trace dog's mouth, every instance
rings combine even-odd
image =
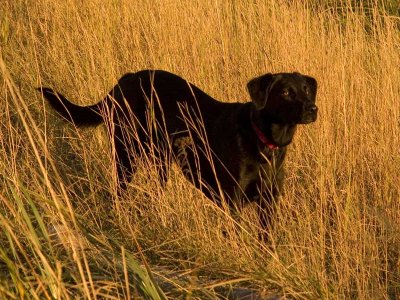
[[[308,124],[316,121],[317,118],[318,108],[316,105],[312,104],[310,105],[308,105],[303,111],[301,115],[300,122],[299,120],[298,124]]]

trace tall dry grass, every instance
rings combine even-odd
[[[306,4],[294,1],[146,1],[96,1],[2,0],[0,8],[1,85],[0,94],[0,225],[0,294],[2,298],[123,298],[156,297],[212,299],[216,297],[233,297],[235,287],[242,293],[255,289],[264,296],[275,294],[302,299],[336,298],[393,299],[400,297],[400,100],[400,49],[399,16],[386,14],[384,2],[325,1],[322,5],[310,0]],[[149,161],[139,161],[139,169],[126,195],[119,198],[115,195],[111,153],[105,129],[77,130],[54,116],[33,88],[40,85],[52,86],[79,104],[94,103],[105,95],[123,73],[147,68],[159,68],[175,72],[197,85],[215,98],[225,101],[248,101],[245,85],[249,79],[265,72],[298,71],[317,77],[319,84],[318,101],[321,113],[315,125],[300,127],[288,155],[285,194],[280,201],[271,243],[268,247],[258,244],[254,230],[257,225],[251,207],[243,213],[245,231],[235,233],[231,218],[192,187],[175,168],[165,190],[158,186]]]

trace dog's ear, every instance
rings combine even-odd
[[[311,93],[313,98],[317,97],[316,96],[317,90],[317,82],[315,78],[309,76],[303,75],[305,78],[309,88],[310,88]]]
[[[273,74],[269,73],[258,77],[257,77],[248,82],[247,87],[248,91],[253,102],[256,106],[257,109],[260,110],[265,106],[272,81],[273,81]]]

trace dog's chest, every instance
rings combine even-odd
[[[238,182],[241,190],[245,192],[246,192],[249,186],[255,183],[259,180],[259,166],[254,162],[243,162],[238,165],[240,166],[239,173],[239,178]]]

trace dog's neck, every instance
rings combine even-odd
[[[268,122],[268,117],[267,120],[262,120],[258,112],[250,111],[250,117],[251,127],[261,144],[271,150],[276,150],[282,147],[284,147],[291,143],[296,129],[296,124],[286,124],[272,123]]]
[[[295,133],[297,126],[296,124],[280,124],[272,123],[266,128],[269,132],[268,136],[271,136],[271,140],[272,140],[280,147],[284,147],[290,144],[291,143]]]
[[[269,140],[261,130],[262,129],[258,128],[256,124],[252,121],[251,120],[253,130],[261,143],[271,150],[275,150],[279,148],[276,144]]]

